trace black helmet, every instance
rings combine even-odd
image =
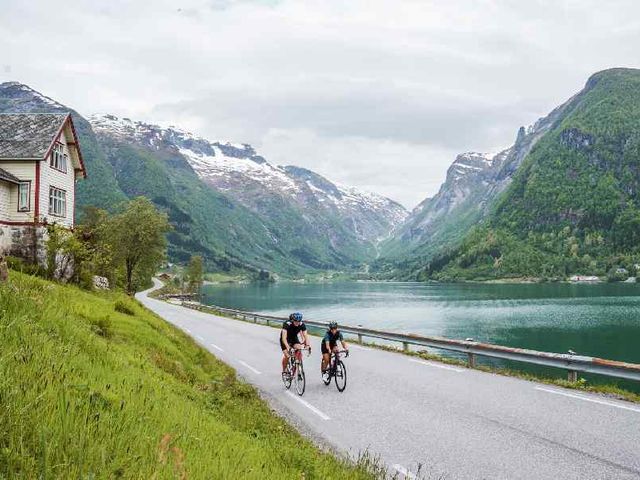
[[[338,327],[338,323],[335,321],[331,321],[329,324],[329,329],[339,328]]]
[[[288,318],[293,321],[301,322],[303,317],[301,313],[297,312],[293,313]]]

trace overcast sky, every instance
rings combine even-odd
[[[255,1],[196,0],[100,1],[0,0],[0,80],[19,80],[84,114],[107,112],[136,119],[177,125],[209,139],[251,143],[272,163],[306,166],[334,181],[385,194],[410,208],[437,191],[457,153],[468,151],[494,151],[511,145],[519,125],[528,125],[579,90],[592,72],[615,66],[640,67],[640,1],[471,1],[329,0]]]

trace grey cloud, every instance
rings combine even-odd
[[[433,0],[393,2],[378,0],[331,1],[261,0],[157,0],[152,10],[142,2],[115,0],[107,4],[73,0],[61,5],[45,0],[4,0],[0,28],[0,47],[4,55],[0,72],[2,79],[20,80],[85,113],[105,111],[133,118],[179,125],[211,138],[254,143],[274,163],[298,164],[313,168],[334,180],[380,191],[411,206],[436,191],[456,153],[468,150],[491,150],[510,145],[519,126],[530,124],[580,89],[591,72],[614,66],[639,66],[640,4],[630,0],[597,1],[499,0],[444,2]]]

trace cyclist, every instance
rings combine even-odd
[[[337,322],[333,321],[329,323],[329,328],[326,332],[322,341],[321,348],[322,355],[321,368],[321,372],[324,374],[330,363],[331,352],[335,352],[339,351],[338,342],[340,342],[344,351],[348,357],[348,347],[343,337],[342,333],[338,330],[338,326]]]
[[[291,314],[288,320],[284,322],[282,328],[280,336],[280,346],[283,353],[282,364],[282,373],[285,374],[291,349],[298,349],[302,347],[306,347],[310,349],[310,343],[308,337],[306,326],[302,320],[302,314],[297,312]],[[299,336],[301,332],[303,341],[301,344]]]

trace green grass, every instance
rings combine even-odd
[[[181,332],[122,294],[85,292],[74,287],[59,285],[12,271],[9,284],[0,286],[0,469],[0,478],[70,478],[185,479],[252,478],[259,479],[368,478],[385,473],[374,462],[353,466],[321,451],[272,413],[253,388],[237,379],[233,370],[202,349]]]

